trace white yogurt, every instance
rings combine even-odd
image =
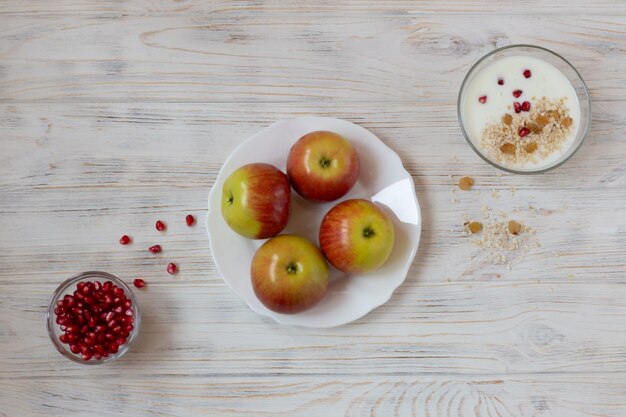
[[[578,99],[575,89],[565,75],[550,63],[534,57],[519,55],[500,58],[490,63],[474,74],[467,82],[461,105],[461,118],[466,133],[473,144],[485,157],[492,159],[487,151],[481,144],[482,131],[487,125],[498,123],[505,113],[513,113],[513,102],[529,101],[531,103],[544,97],[554,100],[565,98],[569,113],[573,123],[568,136],[560,148],[540,160],[515,164],[498,161],[493,162],[518,170],[533,171],[549,167],[562,157],[573,144],[579,130],[581,113]],[[515,90],[522,90],[522,95],[516,99],[511,92]],[[525,70],[531,70],[531,75],[528,79],[523,74]],[[483,104],[478,99],[485,96],[487,101]],[[503,80],[503,85],[498,84],[499,79]]]

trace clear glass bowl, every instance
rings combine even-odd
[[[105,272],[93,271],[78,274],[68,279],[59,285],[51,297],[46,314],[47,331],[54,346],[62,355],[71,360],[78,363],[88,365],[98,365],[110,362],[124,355],[137,337],[140,328],[141,318],[138,302],[132,290],[120,279],[115,276]],[[126,343],[120,346],[118,352],[110,355],[101,359],[97,359],[83,360],[80,354],[72,353],[68,344],[63,344],[58,337],[64,333],[56,322],[56,315],[54,311],[57,306],[57,302],[67,294],[73,294],[79,281],[99,281],[103,283],[106,281],[110,281],[124,290],[126,296],[132,303],[134,322],[133,324],[134,328],[127,338]]]
[[[460,126],[467,143],[481,158],[493,166],[507,172],[518,174],[535,174],[545,172],[553,169],[564,163],[579,149],[587,135],[591,124],[591,101],[587,87],[579,73],[569,62],[559,55],[545,48],[533,45],[518,44],[499,48],[487,54],[474,64],[465,77],[460,89],[457,104],[457,112]],[[473,144],[468,135],[463,123],[463,109],[464,95],[470,82],[475,74],[479,73],[483,68],[492,62],[501,58],[516,55],[524,55],[539,58],[551,64],[563,73],[570,82],[577,94],[580,105],[581,115],[580,124],[577,135],[569,149],[558,159],[551,164],[534,170],[519,170],[499,164],[492,160]]]

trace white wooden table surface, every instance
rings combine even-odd
[[[487,1],[321,0],[164,1],[1,0],[0,11],[0,416],[431,416],[569,417],[626,415],[626,2],[618,0]],[[289,329],[255,314],[226,287],[215,269],[204,229],[207,195],[225,158],[246,138],[277,119],[301,115],[319,115],[343,118],[368,128],[398,153],[414,179],[424,221],[421,245],[407,279],[388,303],[355,323],[328,330]],[[534,43],[561,53],[577,67],[591,90],[594,124],[582,149],[565,166],[541,176],[501,175],[477,157],[464,142],[456,118],[456,96],[464,74],[477,59],[494,48],[514,43]],[[67,361],[52,348],[42,319],[50,295],[62,279],[92,269],[108,271],[127,280],[143,276],[149,284],[139,295],[144,320],[139,341],[123,359],[105,366],[85,367]],[[464,215],[479,216],[481,205],[512,212],[534,229],[542,247],[534,247],[510,269],[494,264],[462,234]],[[478,192],[451,194],[458,176],[473,175]],[[154,242],[164,245],[163,257],[153,257],[144,249]],[[169,259],[179,262],[180,273],[173,278],[164,271]],[[124,248],[116,242],[124,232],[133,235],[135,244]],[[183,223],[188,211],[196,215],[200,224],[189,230]],[[152,227],[158,217],[170,225],[163,237]]]

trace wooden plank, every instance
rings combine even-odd
[[[163,375],[222,377],[260,375],[381,375],[396,376],[417,375],[570,374],[573,379],[579,374],[626,373],[626,307],[623,302],[626,292],[623,284],[571,283],[559,281],[507,283],[418,283],[421,277],[411,276],[408,285],[402,286],[388,303],[355,323],[332,329],[306,329],[285,327],[258,316],[224,286],[215,274],[198,278],[174,277],[155,271],[146,275],[149,285],[138,295],[142,313],[141,337],[124,359],[110,366],[98,367],[97,376],[116,379],[119,370],[156,379]],[[3,282],[0,288],[7,296],[0,309],[4,322],[0,342],[4,347],[0,372],[1,379],[61,377],[72,378],[92,374],[83,367],[71,364],[55,351],[47,336],[42,318],[55,285],[55,273],[37,285]],[[108,271],[130,280],[118,267]]]
[[[101,379],[94,375],[70,379],[55,377],[32,380],[0,380],[0,399],[11,399],[7,407],[3,407],[2,415],[44,415],[49,416],[92,415],[95,407],[101,417],[117,417],[130,415],[161,416],[273,416],[307,417],[314,415],[351,417],[374,416],[455,417],[478,416],[501,417],[533,417],[543,415],[559,417],[622,416],[626,411],[626,395],[621,375],[611,374],[595,376],[547,375],[537,378],[530,376],[459,377],[447,378],[415,375],[411,377],[381,377],[374,374],[363,378],[301,377],[286,377],[279,379],[264,376],[242,378],[188,377],[181,379],[165,376],[159,377],[157,384],[153,378],[137,377],[120,366],[116,380]]]
[[[408,105],[420,101],[455,103],[458,90],[464,76],[474,62],[496,47],[516,43],[535,43],[553,49],[572,61],[587,82],[595,100],[622,100],[626,95],[626,85],[621,67],[626,26],[623,16],[584,16],[573,20],[570,16],[552,15],[535,18],[530,25],[527,17],[473,16],[408,15],[404,16],[356,17],[349,13],[332,14],[324,18],[324,25],[315,25],[317,20],[299,12],[250,14],[245,11],[215,13],[210,20],[190,14],[148,18],[140,16],[98,20],[64,17],[49,19],[34,17],[5,18],[0,47],[0,101],[4,103],[42,101],[65,102],[320,102],[337,100],[355,102],[402,102]]]
[[[348,12],[356,15],[419,14],[435,14],[440,15],[461,14],[465,15],[544,16],[548,14],[564,16],[579,15],[624,15],[625,11],[622,3],[618,0],[598,0],[591,2],[580,0],[561,0],[549,2],[543,1],[520,2],[515,0],[505,0],[496,2],[485,0],[451,0],[443,2],[435,0],[387,0],[383,1],[367,0],[346,0],[339,2],[328,0],[321,0],[313,2],[301,2],[297,0],[273,0],[269,1],[249,0],[214,0],[210,1],[192,0],[169,1],[165,0],[117,1],[97,1],[83,2],[76,0],[62,0],[51,3],[45,0],[32,0],[27,3],[19,0],[4,0],[0,6],[0,16],[85,16],[101,18],[123,18],[129,16],[151,16],[185,14],[209,18],[218,13],[244,13],[248,15],[286,13],[303,13],[326,16],[339,12]]]

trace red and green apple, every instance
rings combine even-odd
[[[232,230],[245,237],[256,239],[263,239],[274,236],[284,229],[289,219],[291,189],[287,176],[275,166],[264,163],[252,163],[241,167],[234,171],[225,181],[222,190],[221,209],[223,217]]]
[[[263,305],[275,312],[286,314],[297,313],[312,308],[323,298],[327,290],[329,282],[329,270],[326,260],[320,250],[310,241],[300,236],[285,234],[271,238],[258,249],[253,258],[251,266],[251,279],[254,292]]]
[[[306,199],[321,202],[333,201],[343,196],[354,186],[359,174],[359,160],[358,155],[353,145],[341,135],[328,131],[315,131],[302,136],[292,147],[287,158],[287,175],[295,191]]]
[[[362,199],[350,199],[342,202],[334,206],[325,216],[322,221],[319,234],[320,247],[330,263],[342,272],[352,273],[370,272],[379,268],[388,260],[394,246],[395,238],[394,226],[390,216],[382,207],[370,201]]]

